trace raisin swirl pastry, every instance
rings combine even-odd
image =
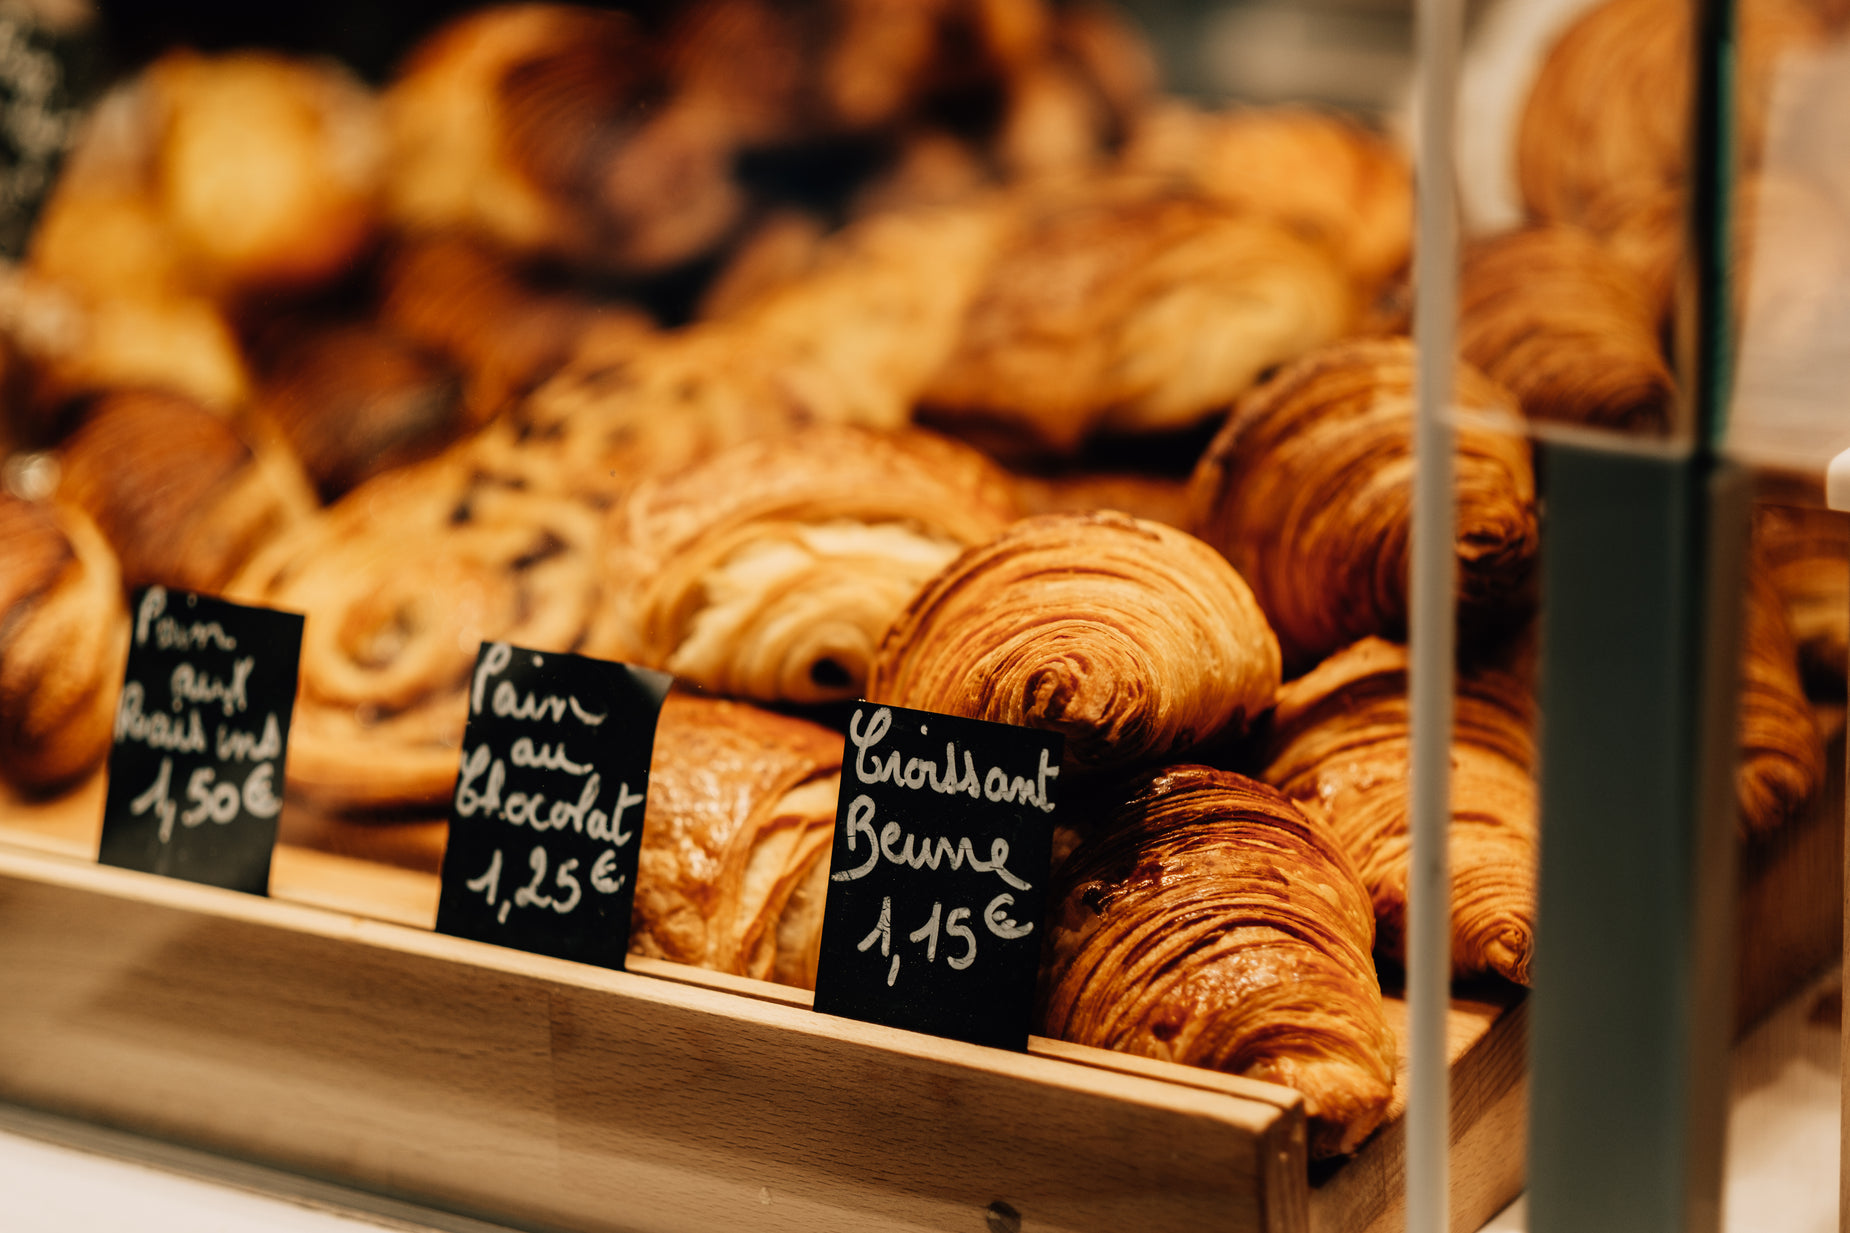
[[[632,953],[803,987],[813,987],[839,784],[843,739],[827,728],[746,705],[674,692],[663,702],[652,759],[630,943]]]
[[[1248,586],[1223,557],[1194,537],[1167,526],[1107,511],[1088,514],[1054,514],[1021,520],[996,540],[966,552],[927,585],[888,631],[868,682],[868,700],[1062,732],[1068,764],[1090,768],[1123,767],[1169,759],[1225,733],[1235,734],[1270,705],[1281,676],[1277,642]]]
[[[70,783],[102,763],[111,745],[114,714],[128,649],[129,619],[114,559],[101,534],[80,509],[59,502],[31,502],[0,491],[0,776],[30,791],[51,791]]]
[[[1396,1051],[1370,954],[1375,927],[1366,892],[1334,835],[1274,790],[1236,773],[1176,765],[1141,783],[1098,835],[1084,843],[1063,865],[1053,897],[1043,1030],[1049,1035],[1096,1046],[1211,1068],[1294,1087],[1304,1096],[1313,1158],[1353,1152],[1384,1117],[1393,1093]]]
[[[484,640],[623,659],[606,617],[610,599],[600,569],[600,514],[576,501],[534,489],[524,476],[496,472],[468,442],[437,458],[376,477],[259,553],[228,588],[231,598],[306,613],[296,710],[289,751],[289,788],[331,808],[366,811],[438,808],[451,796],[467,706],[467,687],[479,645]]]
[[[125,586],[156,583],[205,592],[217,592],[259,549],[311,515],[317,503],[295,459],[255,438],[249,444],[221,418],[185,396],[153,390],[121,390],[102,396],[61,450],[61,494],[84,508],[100,527],[118,556]]]
[[[1359,637],[1404,633],[1407,612],[1412,456],[1414,355],[1409,339],[1351,340],[1316,352],[1281,372],[1239,403],[1197,467],[1191,481],[1195,533],[1222,551],[1251,585],[1278,635],[1287,666],[1299,671]],[[1527,608],[1538,540],[1533,476],[1527,443],[1516,434],[1465,425],[1456,436],[1458,599],[1461,628],[1496,630]],[[1455,406],[1515,420],[1516,408],[1508,393],[1463,363],[1456,375]]]
[[[1328,823],[1358,870],[1374,906],[1380,951],[1404,962],[1409,849],[1409,715],[1406,648],[1371,637],[1346,648],[1279,692],[1270,739],[1269,764],[1262,777]],[[1480,668],[1458,674],[1451,762],[1452,969],[1456,977],[1491,972],[1528,985],[1535,916],[1538,839],[1533,703],[1530,684],[1518,673]]]
[[[743,444],[670,477],[642,482],[612,513],[609,575],[629,583],[617,599],[625,638],[646,662],[714,692],[769,701],[808,703],[859,697],[880,638],[919,589],[964,549],[999,535],[1015,514],[1009,479],[981,455],[957,443],[916,430],[889,435],[842,426],[818,426]]]

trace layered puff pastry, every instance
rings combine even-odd
[[[1224,558],[1194,537],[1167,526],[1107,511],[1088,514],[1056,514],[1024,519],[994,541],[964,553],[924,588],[886,634],[867,684],[867,700],[1061,732],[1067,765],[1092,769],[1130,767],[1174,758],[1223,734],[1237,734],[1270,705],[1281,676],[1277,642],[1249,588]]]
[[[1359,872],[1374,907],[1378,950],[1404,963],[1409,857],[1410,725],[1406,648],[1370,637],[1346,648],[1280,690],[1269,739],[1269,763],[1262,777],[1328,824]],[[1532,686],[1521,674],[1500,668],[1479,668],[1458,674],[1452,744],[1450,854],[1452,890],[1452,971],[1458,978],[1493,972],[1520,984],[1529,984],[1539,855]]]
[[[1342,335],[1357,318],[1356,292],[1330,252],[1279,224],[1193,194],[1087,188],[1083,191],[1028,195],[1015,200],[1015,226],[966,316],[955,352],[922,395],[930,414],[946,423],[1000,426],[1040,451],[1071,454],[1094,432],[1149,432],[1185,428],[1227,405],[1268,369]]]
[[[1393,1093],[1396,1054],[1370,952],[1375,926],[1366,891],[1334,835],[1274,790],[1235,773],[1178,765],[1141,781],[1096,836],[1080,846],[1062,866],[1052,897],[1042,1031],[1054,1037],[1284,1083],[1304,1095],[1313,1158],[1353,1152],[1385,1116]]]
[[[1406,625],[1413,465],[1414,349],[1408,338],[1355,339],[1318,351],[1279,373],[1238,404],[1196,468],[1191,481],[1195,533],[1220,550],[1250,583],[1279,639],[1287,666],[1301,671],[1342,646],[1368,635],[1399,636]],[[1457,597],[1460,621],[1468,632],[1494,632],[1528,610],[1538,541],[1534,481],[1528,445],[1515,430],[1516,405],[1510,395],[1467,364],[1458,365],[1453,403],[1467,412],[1510,419],[1512,432],[1467,423],[1456,434]]]
[[[0,490],[0,777],[29,790],[51,792],[68,785],[100,764],[111,748],[115,710],[129,643],[129,617],[114,558],[101,534],[79,508],[58,501],[27,501]]]
[[[608,575],[624,582],[615,599],[624,640],[642,661],[716,693],[761,700],[808,703],[859,697],[880,638],[921,587],[963,550],[999,535],[1014,515],[1011,485],[1004,474],[974,450],[919,430],[886,435],[849,427],[820,425],[740,445],[672,476],[642,482],[612,511]]]
[[[1565,224],[1532,227],[1481,241],[1468,247],[1462,266],[1459,293],[1459,347],[1461,355],[1515,395],[1529,418],[1634,432],[1663,433],[1671,428],[1676,390],[1657,338],[1657,309],[1643,283],[1587,233]]]
[[[294,458],[256,438],[249,442],[220,417],[184,396],[153,390],[120,390],[98,398],[60,452],[62,475],[59,494],[87,510],[114,549],[125,586],[155,583],[206,592],[217,592],[257,551],[307,518],[317,506],[314,496]]]
[[[467,707],[467,687],[481,641],[618,659],[626,657],[610,623],[611,597],[602,569],[601,514],[576,500],[539,490],[522,473],[497,471],[484,453],[467,441],[437,458],[382,474],[266,547],[226,587],[227,598],[307,614],[287,770],[290,789],[326,807],[354,812],[438,809],[451,797]]]
[[[844,743],[839,734],[818,725],[733,702],[694,697],[677,691],[669,694],[660,713],[650,772],[630,944],[633,953],[806,988],[814,986]]]

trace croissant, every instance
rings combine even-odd
[[[1823,782],[1825,762],[1821,738],[1799,675],[1798,650],[1777,589],[1766,569],[1756,564],[1751,570],[1745,611],[1738,728],[1741,752],[1736,771],[1736,792],[1742,828],[1749,837],[1770,834],[1798,814],[1816,795]]]
[[[61,495],[86,509],[115,550],[126,586],[156,583],[205,592],[217,592],[257,550],[312,513],[316,501],[294,460],[261,444],[249,445],[219,417],[183,396],[152,390],[124,390],[102,396],[63,447]]]
[[[880,638],[917,591],[964,549],[999,535],[1015,513],[1008,479],[978,452],[918,430],[891,436],[848,427],[818,425],[789,435],[747,442],[663,480],[643,481],[612,513],[609,575],[628,584],[617,600],[624,637],[645,662],[714,692],[769,701],[817,702],[859,697]]]
[[[338,810],[383,811],[441,807],[451,795],[467,708],[467,686],[483,640],[618,659],[625,658],[607,616],[611,598],[600,568],[600,514],[574,500],[537,489],[525,476],[494,471],[488,455],[466,442],[435,458],[377,476],[260,551],[228,586],[230,598],[307,614],[287,772],[290,790]]]
[[[1796,641],[1807,684],[1823,687],[1835,696],[1843,694],[1850,671],[1850,517],[1838,511],[1771,505],[1756,505],[1753,524],[1754,554],[1783,602],[1788,625]]]
[[[1515,395],[1528,417],[1604,428],[1661,433],[1669,430],[1674,410],[1675,386],[1658,344],[1656,312],[1645,287],[1589,235],[1565,224],[1519,230],[1471,245],[1462,264],[1459,295],[1459,347],[1461,355]]]
[[[1279,691],[1264,777],[1314,816],[1326,817],[1332,831],[1357,868],[1373,904],[1381,951],[1404,962],[1409,851],[1409,721],[1406,649],[1378,638],[1367,638],[1341,651]],[[1532,693],[1528,682],[1510,671],[1483,667],[1458,675],[1451,762],[1452,971],[1458,977],[1491,972],[1528,985],[1534,934],[1538,840]]]
[[[1313,353],[1274,377],[1239,403],[1201,460],[1191,480],[1194,532],[1223,552],[1249,582],[1277,633],[1287,666],[1300,670],[1361,636],[1403,632],[1407,616],[1412,458],[1414,354],[1409,339],[1355,339]],[[1458,596],[1459,619],[1470,632],[1496,628],[1526,608],[1538,543],[1533,475],[1526,441],[1514,435],[1465,425],[1456,437]],[[1476,412],[1515,415],[1513,399],[1474,368],[1458,366],[1453,404]]]
[[[665,700],[657,727],[632,918],[631,952],[781,983],[813,988],[820,941],[821,911],[839,792],[843,739],[830,729],[741,704],[674,693]]]
[[[972,305],[955,352],[924,393],[924,403],[945,422],[1000,422],[1049,452],[1070,453],[1097,430],[1147,432],[1188,427],[1225,405],[1271,367],[1342,335],[1356,315],[1353,291],[1332,256],[1282,227],[1192,196],[1088,194],[1080,199],[1022,203],[1023,217]]]
[[[1413,208],[1411,168],[1405,155],[1385,138],[1340,115],[1302,107],[1251,107],[1206,113],[1182,102],[1169,102],[1143,116],[1122,159],[1127,170],[1180,181],[1217,202],[1275,220],[1331,249],[1359,286],[1379,286],[1407,265],[1411,253]]]
[[[1381,994],[1370,955],[1375,925],[1365,890],[1335,837],[1271,788],[1234,773],[1177,765],[1141,783],[1100,834],[1076,850],[1059,873],[1050,917],[1044,1027],[1046,1034],[1077,1042],[1230,1072],[1294,1087],[1304,1096],[1312,1157],[1352,1153],[1385,1116],[1394,1088],[1396,1043],[1384,1020]]]
[[[129,619],[114,558],[101,534],[80,510],[59,502],[30,502],[0,491],[0,776],[29,790],[47,792],[65,786],[102,763],[111,746],[114,716],[129,643]]]
[[[1223,733],[1236,734],[1269,706],[1281,676],[1277,642],[1246,584],[1221,556],[1183,531],[1112,512],[1039,516],[1019,522],[993,542],[966,552],[923,589],[888,631],[870,675],[866,697],[872,701],[1062,732],[1067,764],[1090,768],[1122,767],[1172,758]]]

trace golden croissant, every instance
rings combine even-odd
[[[623,584],[616,598],[625,640],[643,661],[717,693],[769,701],[814,702],[859,697],[880,638],[921,587],[964,549],[994,538],[1014,516],[1013,494],[1007,477],[973,449],[927,433],[880,434],[843,426],[818,425],[789,435],[749,441],[668,478],[643,482],[615,509],[610,526],[610,576]]]
[[[1280,640],[1286,665],[1300,671],[1338,648],[1369,634],[1396,636],[1405,630],[1410,543],[1414,356],[1410,339],[1354,339],[1313,353],[1281,372],[1240,402],[1196,468],[1192,481],[1193,531],[1225,554],[1251,585]],[[1456,436],[1458,604],[1466,632],[1498,630],[1526,610],[1538,544],[1534,482],[1527,443],[1518,436],[1479,426],[1462,426]],[[1515,403],[1505,391],[1463,363],[1456,371],[1455,404],[1470,411],[1515,417]]]
[[[741,704],[675,693],[668,695],[660,714],[651,766],[630,941],[631,952],[801,987],[813,987],[840,779],[843,739],[828,728]]]
[[[868,682],[868,700],[1062,732],[1068,764],[1091,768],[1119,767],[1170,759],[1224,733],[1236,734],[1269,706],[1281,676],[1277,642],[1247,585],[1221,555],[1183,531],[1109,511],[1025,518],[994,541],[966,552],[924,588],[886,635]]]
[[[1404,961],[1409,853],[1409,722],[1406,649],[1371,637],[1339,652],[1279,692],[1264,778],[1328,823],[1357,868],[1372,900],[1382,952]],[[1452,887],[1452,969],[1457,977],[1492,972],[1522,984],[1529,983],[1535,916],[1538,840],[1532,696],[1529,682],[1510,672],[1483,668],[1458,675],[1452,753],[1450,852]]]
[[[1367,896],[1352,864],[1330,831],[1272,789],[1243,776],[1200,766],[1174,766],[1140,783],[1100,832],[1071,855],[1058,876],[1050,915],[1043,1031],[1076,1042],[1231,1072],[1296,1088],[1304,1097],[1313,1158],[1352,1152],[1384,1118],[1394,1089],[1396,1044],[1383,1018],[1382,999],[1370,952],[1375,927]]]

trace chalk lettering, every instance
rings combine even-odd
[[[273,759],[282,754],[282,741],[276,713],[271,711],[266,717],[260,737],[247,731],[241,731],[222,724],[216,730],[216,752],[219,761],[261,761]]]
[[[522,767],[561,770],[574,775],[583,775],[592,770],[591,764],[574,763],[569,757],[562,740],[555,749],[552,745],[541,745],[537,747],[531,739],[523,736],[515,741],[510,752],[510,758],[515,766]]]
[[[255,661],[255,656],[246,656],[234,661],[232,675],[228,682],[199,671],[192,664],[183,662],[174,669],[170,681],[173,711],[178,712],[186,702],[208,705],[218,704],[227,718],[248,708],[247,686]]]
[[[959,772],[955,742],[947,742],[942,776],[935,762],[915,757],[907,758],[897,749],[883,755],[874,750],[892,729],[891,709],[880,707],[869,716],[858,707],[850,719],[849,740],[856,748],[853,768],[856,779],[865,784],[889,783],[915,790],[926,788],[945,794],[963,793],[975,798],[980,795],[995,803],[1025,803],[1050,814],[1055,808],[1048,795],[1048,780],[1058,776],[1060,769],[1050,764],[1047,749],[1040,750],[1040,761],[1034,778],[1011,774],[1000,766],[993,766],[980,778],[971,752],[964,752],[963,771]]]
[[[138,680],[125,683],[119,702],[113,738],[118,742],[126,740],[146,744],[151,748],[186,753],[197,753],[207,749],[207,737],[198,711],[190,711],[184,722],[161,712],[144,714],[145,688]]]
[[[960,837],[954,845],[947,837],[921,838],[904,832],[904,828],[896,821],[888,821],[876,835],[873,822],[876,812],[875,802],[865,794],[858,794],[850,804],[847,819],[847,850],[856,851],[858,837],[865,837],[870,852],[859,866],[833,872],[830,880],[839,882],[856,881],[871,873],[882,857],[894,864],[936,870],[945,863],[951,872],[967,866],[973,871],[993,873],[1006,884],[1022,891],[1031,890],[1031,884],[1020,879],[1006,868],[1010,849],[1006,839],[997,836],[991,840],[990,858],[986,861],[976,856],[969,836]]]

